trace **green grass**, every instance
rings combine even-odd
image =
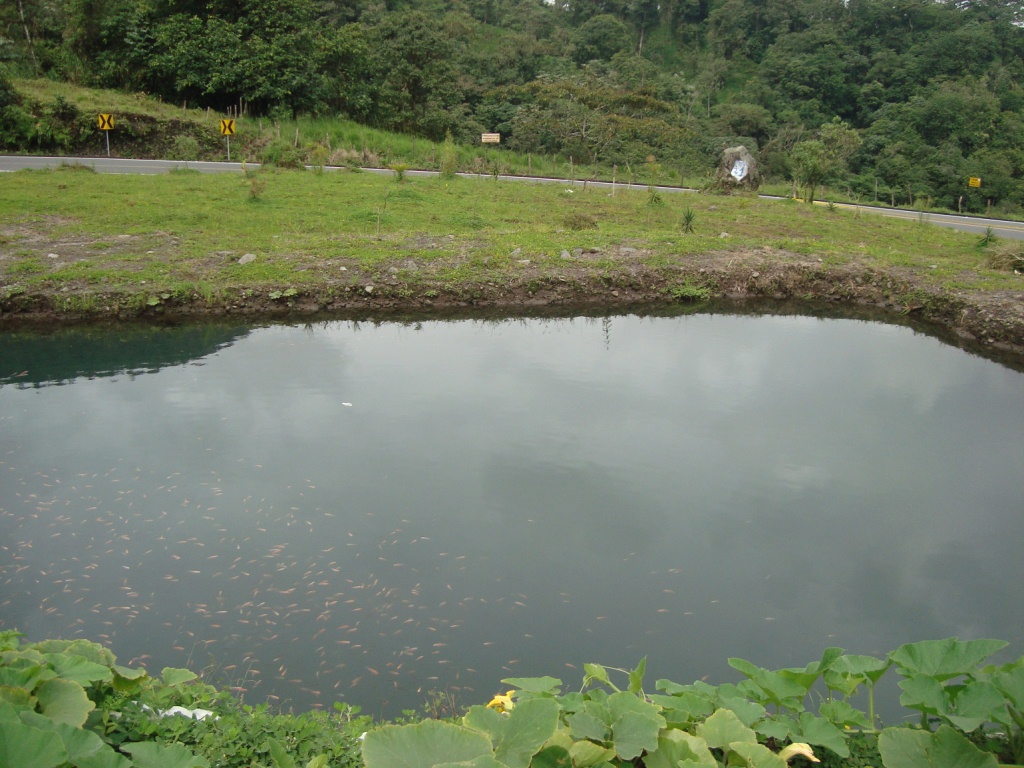
[[[702,296],[701,287],[686,281],[703,259],[755,258],[766,247],[764,259],[798,260],[831,268],[856,264],[865,269],[899,270],[936,289],[994,290],[1018,286],[1020,277],[986,268],[975,237],[945,229],[838,210],[755,199],[665,194],[663,205],[651,206],[646,189],[568,191],[565,185],[494,181],[489,177],[462,179],[413,178],[400,185],[387,176],[366,173],[285,171],[260,173],[267,185],[258,200],[250,196],[250,182],[241,174],[132,176],[36,171],[8,175],[0,187],[0,287],[7,296],[34,289],[65,293],[66,308],[94,310],[87,293],[121,292],[133,308],[164,292],[178,299],[227,299],[246,290],[304,292],[386,285],[393,297],[416,297],[439,289],[471,292],[486,284],[536,284],[563,279],[568,271],[612,282],[624,279],[633,264],[660,270],[683,270],[675,280],[679,296]],[[565,225],[570,216],[586,216],[597,227],[577,230]],[[694,233],[684,233],[679,222],[685,209],[694,211]],[[258,257],[251,264],[237,264],[247,252]]]

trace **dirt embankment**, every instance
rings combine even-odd
[[[559,264],[534,264],[528,259],[519,260],[514,271],[482,269],[456,281],[442,271],[452,266],[451,261],[406,259],[372,268],[309,265],[310,280],[301,287],[281,288],[204,281],[221,287],[211,290],[159,294],[159,285],[114,290],[71,282],[20,288],[7,275],[0,289],[0,327],[109,320],[178,319],[231,315],[254,317],[395,317],[490,308],[515,314],[548,309],[600,308],[625,310],[640,304],[670,306],[718,298],[737,300],[761,299],[792,300],[883,309],[894,318],[940,325],[947,340],[993,354],[1024,355],[1024,276],[1019,291],[941,291],[909,271],[879,271],[855,261],[829,266],[814,258],[768,248],[681,256],[669,263],[652,264],[641,241],[632,246],[564,252]]]

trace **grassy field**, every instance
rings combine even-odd
[[[932,226],[790,202],[684,194],[655,194],[643,187],[602,189],[497,181],[492,178],[405,178],[358,172],[285,171],[211,175],[180,171],[163,176],[100,175],[83,169],[10,173],[0,181],[0,300],[38,294],[65,295],[68,309],[86,309],[91,296],[119,293],[138,304],[165,296],[224,301],[241,291],[306,292],[380,285],[389,295],[408,299],[485,284],[522,286],[524,279],[621,278],[638,270],[677,270],[688,284],[700,281],[700,265],[784,261],[897,272],[928,289],[990,291],[1018,288],[1020,276],[989,268],[977,237]],[[685,210],[692,211],[692,232],[684,231]]]

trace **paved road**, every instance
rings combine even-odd
[[[156,160],[137,160],[114,158],[99,158],[15,156],[0,155],[0,172],[27,169],[57,168],[63,164],[88,166],[101,173],[148,174],[166,173],[173,169],[192,169],[203,173],[238,172],[242,170],[242,163]],[[850,209],[859,208],[863,212],[916,221],[921,221],[962,231],[983,234],[990,228],[995,236],[1010,239],[1024,239],[1024,223],[996,219],[931,213],[924,214],[906,210],[836,204],[840,208]],[[505,180],[563,184],[567,186],[587,186],[611,189],[613,185],[609,182],[586,181],[539,177],[500,176]],[[658,190],[666,193],[691,192],[696,190],[675,187],[657,186]],[[407,176],[434,176],[437,172],[409,170]],[[394,172],[387,169],[364,169],[368,172],[389,174]],[[258,168],[260,164],[247,164],[248,168]],[[328,172],[341,169],[329,166]],[[617,188],[625,188],[626,184],[618,183]],[[470,178],[476,174],[458,174]]]

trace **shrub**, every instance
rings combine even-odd
[[[594,217],[586,213],[578,211],[574,211],[566,216],[563,220],[564,225],[567,229],[574,230],[579,230],[594,229],[598,228],[598,222]]]
[[[442,179],[449,180],[454,178],[458,170],[458,160],[457,151],[450,131],[448,131],[441,149],[440,168],[440,175]]]
[[[1024,273],[1024,243],[1016,242],[1001,244],[987,253],[984,260],[985,266],[997,270]]]
[[[261,156],[261,162],[268,165],[285,168],[305,169],[305,161],[302,152],[287,141],[278,139],[274,141],[265,148]]]
[[[177,135],[173,140],[168,152],[168,158],[172,160],[191,161],[199,160],[199,155],[200,149],[198,141],[193,137],[186,135]]]

